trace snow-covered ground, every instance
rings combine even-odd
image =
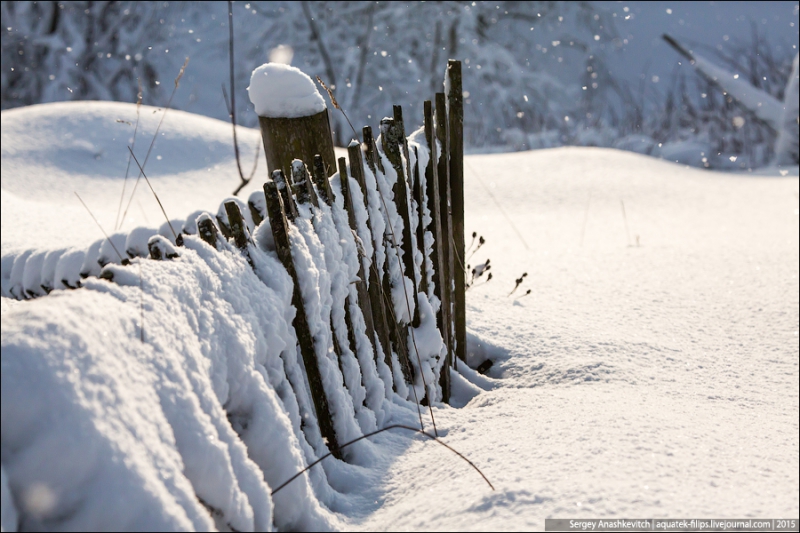
[[[798,516],[798,170],[790,177],[750,176],[704,172],[627,153],[601,149],[563,148],[509,155],[472,156],[466,159],[466,229],[483,235],[487,242],[470,262],[491,258],[493,281],[468,290],[468,327],[489,355],[502,361],[491,369],[492,390],[480,394],[462,409],[441,410],[437,422],[449,428],[448,441],[477,462],[499,490],[487,491],[464,467],[431,456],[438,452],[416,444],[392,465],[383,498],[384,506],[367,519],[368,527],[406,529],[543,529],[544,517]],[[529,273],[516,295],[528,288],[533,292],[517,301],[507,295],[522,272]],[[496,198],[524,239],[519,238],[491,197]],[[620,201],[624,202],[630,234],[629,242]]]
[[[2,112],[2,392],[3,528],[37,524],[29,517],[59,509],[67,515],[50,517],[46,527],[209,527],[229,525],[242,530],[273,521],[281,527],[357,529],[542,529],[545,517],[798,517],[798,167],[764,171],[761,175],[712,173],[611,149],[565,148],[510,154],[468,156],[465,161],[466,230],[484,236],[487,242],[468,262],[475,265],[491,258],[493,280],[467,291],[470,364],[495,359],[487,378],[465,369],[455,378],[455,407],[433,408],[443,439],[474,462],[496,486],[493,492],[472,469],[437,445],[392,430],[359,451],[358,466],[327,460],[323,470],[271,503],[267,492],[313,455],[314,444],[297,441],[301,405],[280,414],[288,400],[278,358],[258,360],[258,334],[273,327],[263,315],[287,300],[279,279],[264,289],[245,262],[188,245],[180,262],[153,267],[144,302],[146,310],[167,309],[163,324],[152,324],[150,343],[139,349],[140,288],[119,271],[119,286],[97,280],[81,291],[62,291],[24,303],[5,298],[13,274],[10,259],[28,250],[85,249],[103,236],[72,193],[77,191],[109,233],[114,229],[127,159],[126,143],[136,121],[134,105],[86,102],[38,106]],[[170,110],[146,168],[169,216],[179,220],[200,209],[214,213],[238,183],[228,123]],[[120,232],[164,223],[156,202],[142,182]],[[143,106],[135,153],[143,155],[162,112]],[[387,422],[414,424],[417,414],[406,402],[386,402]],[[180,339],[176,346],[158,344],[172,332],[199,325],[219,336]],[[245,168],[252,159],[259,132],[241,129]],[[276,329],[266,353],[277,353],[292,335]],[[239,197],[260,189],[266,171],[260,160],[256,179]],[[224,359],[207,358],[225,342],[232,347]],[[237,423],[236,409],[255,420],[249,429]],[[198,289],[207,297],[181,308]],[[210,517],[195,495],[220,512]],[[513,295],[507,296],[522,273],[529,274]],[[292,458],[276,465],[272,457]]]

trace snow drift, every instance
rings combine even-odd
[[[241,531],[271,529],[273,521],[279,529],[330,529],[333,523],[327,511],[320,507],[306,478],[299,479],[278,495],[275,509],[269,491],[303,467],[312,453],[300,429],[300,414],[285,371],[297,366],[294,333],[286,322],[288,276],[277,276],[272,289],[258,279],[244,259],[234,253],[219,253],[195,237],[187,236],[180,258],[167,262],[142,261],[138,267],[113,268],[115,283],[84,279],[84,290],[59,294],[12,309],[3,316],[2,375],[3,460],[14,494],[23,495],[19,507],[23,527],[40,529],[210,529],[227,526]],[[262,254],[258,261],[275,269],[277,261]]]

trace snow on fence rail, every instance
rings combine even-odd
[[[208,260],[201,241],[218,254],[241,254],[259,279],[269,287],[276,276],[291,279],[291,309],[269,320],[290,321],[299,349],[300,373],[287,363],[285,376],[294,391],[294,404],[303,417],[302,430],[319,458],[327,447],[337,459],[359,462],[357,447],[342,449],[341,445],[383,425],[387,415],[385,402],[396,394],[417,404],[422,425],[421,406],[450,399],[450,368],[466,355],[463,190],[463,117],[460,61],[450,60],[444,77],[447,91],[424,103],[424,127],[406,137],[401,106],[380,122],[380,135],[376,140],[369,125],[362,128],[363,142],[351,141],[347,158],[339,158],[335,167],[327,109],[320,111],[314,96],[300,90],[292,116],[259,118],[271,179],[245,203],[235,198],[225,199],[216,215],[196,211],[184,221],[170,221],[187,236],[186,246]],[[114,255],[114,248],[143,265],[136,257],[171,262],[184,254],[166,223],[159,232],[140,229],[95,243],[86,252],[62,251],[19,255],[5,271],[10,271],[9,295],[21,300],[41,296],[55,289],[76,289],[95,276],[126,286],[142,285],[128,259]],[[265,113],[277,108],[270,102],[258,102],[265,88],[251,82],[251,100]],[[141,339],[148,341],[142,309]],[[303,116],[304,106],[313,108],[313,115]],[[264,72],[264,66],[254,72],[254,80]]]

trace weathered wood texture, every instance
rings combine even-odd
[[[292,162],[292,174],[293,188],[296,198],[298,204],[304,204],[309,203],[315,207],[319,206],[315,191],[311,185],[309,174],[306,166],[303,161],[297,159]]]
[[[402,106],[398,105],[393,105],[393,112],[394,124],[398,131],[398,135],[400,142],[400,146],[405,160],[406,166],[405,164],[406,171],[405,173],[407,186],[411,187],[410,181],[412,176],[408,146],[403,117]]]
[[[246,250],[249,239],[243,218],[240,210],[237,204],[233,201],[229,201],[224,204],[229,223],[229,227],[235,246],[241,250]]]
[[[204,213],[198,217],[197,222],[198,234],[200,238],[212,247],[217,249],[218,231],[210,215]]]
[[[330,450],[335,457],[341,459],[342,455],[334,429],[328,400],[324,389],[314,346],[314,342],[307,319],[302,295],[300,291],[297,274],[291,252],[288,230],[288,224],[285,214],[282,198],[275,181],[264,183],[264,189],[269,219],[279,259],[293,281],[293,289],[292,304],[297,310],[293,322],[293,326],[297,335],[299,345],[321,434],[323,438],[327,440]],[[272,174],[275,176],[282,171],[277,170]]]
[[[375,141],[372,132],[372,128],[369,126],[365,126],[362,130],[367,163],[373,174],[376,174],[376,169],[383,173],[384,173],[383,165],[377,152]]]
[[[449,127],[446,110],[446,98],[444,93],[435,93],[435,134],[441,146],[442,150],[437,167],[438,180],[440,193],[439,199],[442,227],[442,249],[445,281],[442,286],[447,293],[447,308],[448,320],[447,324],[449,345],[448,352],[453,367],[457,369],[457,361],[453,357],[455,350],[454,307],[453,303],[455,299],[454,291],[455,263],[453,247],[452,224],[450,213],[451,195],[449,174],[450,170],[449,159]]]
[[[335,199],[328,180],[328,175],[324,167],[324,163],[322,157],[318,154],[314,156],[313,175],[313,181],[317,188],[317,192],[324,202],[330,206],[334,201]]]
[[[373,311],[366,284],[366,276],[363,259],[359,256],[358,260],[359,264],[358,276],[359,280],[356,284],[358,306],[362,313],[365,323],[367,336],[370,340],[371,346],[375,360],[377,360],[378,354],[375,345],[375,330],[373,318]],[[345,208],[348,214],[348,220],[351,230],[358,234],[358,230],[352,196],[345,157],[338,159],[341,187]],[[353,152],[349,150],[351,161],[353,161]],[[360,154],[359,146],[355,146],[355,150]],[[359,157],[357,163],[361,163]],[[351,162],[351,169],[354,167]]]
[[[423,259],[419,271],[420,275],[419,282],[419,291],[428,295],[428,289],[427,257],[425,245],[425,238],[426,228],[424,222],[424,214],[425,192],[420,175],[418,150],[415,146],[413,150],[415,157],[415,161],[413,171],[413,183],[412,190],[413,204],[413,211],[412,216],[416,214],[417,224],[416,233],[417,245],[422,255]]]
[[[368,216],[366,223],[368,231],[372,239],[373,255],[365,260],[370,264],[367,275],[369,281],[367,289],[372,315],[373,328],[376,335],[378,343],[375,342],[375,337],[371,338],[375,352],[376,358],[381,356],[391,371],[392,370],[391,353],[391,343],[384,297],[382,293],[381,278],[378,268],[375,241],[372,224]],[[362,152],[359,146],[352,146],[348,148],[351,171],[361,190],[363,202],[369,213],[369,198],[363,168]]]
[[[328,176],[335,171],[336,165],[332,136],[329,120],[328,110],[326,109],[318,113],[307,117],[283,118],[259,117],[259,121],[269,174],[280,168],[287,176],[291,171],[291,164],[294,159],[298,159],[311,162],[316,154],[321,155],[325,168],[325,175]]]
[[[311,182],[306,166],[301,160],[295,159],[292,163],[292,182],[291,189],[294,193],[297,206],[319,207],[316,202],[316,195],[313,191],[313,187],[309,186]],[[342,361],[342,355],[344,351],[344,343],[339,340],[342,333],[346,338],[350,339],[352,335],[352,327],[350,319],[348,306],[344,305],[345,317],[345,326],[347,330],[343,333],[338,331],[334,323],[332,313],[329,321],[329,325],[332,336],[332,342],[334,351],[341,371],[343,366]],[[320,220],[312,215],[311,223],[318,232],[317,224]],[[354,351],[354,345],[350,343],[350,351]]]
[[[281,170],[276,170],[271,173],[273,181],[276,185],[282,200],[285,215],[289,221],[293,221],[297,218],[298,213],[294,199],[291,192],[291,174],[287,175]]]
[[[250,239],[247,229],[240,210],[237,204],[232,201],[224,203],[229,224],[229,228],[236,247],[240,250],[247,260],[250,266],[254,268],[254,264],[252,260],[248,246]]]
[[[455,295],[456,356],[464,362],[466,358],[466,311],[465,292],[466,288],[465,255],[464,222],[464,186],[463,163],[463,105],[461,61],[449,60],[446,73],[449,90],[447,97],[447,105],[450,141],[450,178],[452,221],[453,225],[454,254],[456,258]]]
[[[450,377],[449,368],[452,364],[450,360],[451,355],[449,334],[450,328],[446,326],[450,323],[449,306],[449,291],[444,290],[444,286],[449,280],[446,274],[443,249],[442,224],[440,208],[440,194],[437,163],[439,151],[435,134],[432,102],[428,99],[424,104],[424,127],[426,142],[430,156],[428,163],[425,169],[426,183],[426,202],[431,215],[431,224],[430,228],[434,239],[431,256],[433,268],[431,275],[434,296],[439,299],[440,305],[437,314],[437,326],[442,335],[444,344],[448,349],[442,369],[439,382],[442,389],[442,402],[449,403],[450,393]]]
[[[374,283],[377,291],[371,291],[370,295],[374,310],[376,306],[376,299],[379,299],[383,312],[382,321],[386,324],[383,332],[378,330],[381,335],[380,341],[384,350],[385,360],[390,369],[394,372],[391,356],[392,349],[400,361],[406,361],[408,357],[407,344],[404,336],[399,333],[401,328],[394,314],[390,285],[389,264],[390,260],[388,250],[391,244],[387,231],[384,235],[374,236],[375,246],[381,246],[384,250],[384,261],[382,270],[378,268],[377,255],[373,255],[373,266],[370,273],[370,283]],[[384,168],[371,127],[365,126],[363,132],[367,161],[376,179],[376,187],[379,174],[383,176]],[[405,381],[410,382],[411,376],[405,365],[401,363]],[[365,204],[371,207],[371,201],[366,193],[366,184],[362,189],[365,195]],[[372,206],[373,211],[386,212],[380,201],[378,206]],[[378,187],[378,194],[382,197]],[[396,389],[396,383],[392,387]]]
[[[248,201],[248,208],[250,209],[252,218],[256,227],[260,225],[264,218],[264,214],[252,201]]]
[[[401,239],[400,246],[402,257],[403,273],[412,281],[412,298],[416,298],[417,290],[414,259],[414,250],[411,231],[408,190],[405,165],[401,156],[404,140],[401,136],[401,130],[397,126],[394,119],[384,118],[381,122],[381,138],[383,149],[397,175],[397,179],[392,187],[395,202],[398,214],[403,221],[402,235],[393,235],[395,241]],[[417,306],[415,304],[412,322],[413,327],[418,327],[420,322]],[[393,246],[398,243],[392,242]]]

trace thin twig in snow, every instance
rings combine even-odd
[[[627,217],[626,215],[624,203],[622,199],[620,199],[623,217],[625,225],[627,241],[627,244],[630,248],[631,244],[630,235],[628,225]]]
[[[466,249],[466,252],[468,252],[472,247],[475,243],[477,235],[477,232],[473,232],[472,235],[472,240],[470,244]]]
[[[258,160],[260,153],[261,143],[257,142],[254,162],[253,167],[247,179],[245,179],[242,173],[241,168],[236,132],[235,117],[233,117],[231,104],[228,99],[227,93],[224,84],[222,86],[223,97],[225,101],[226,107],[233,123],[234,137],[234,147],[241,181],[239,185],[234,191],[232,195],[237,196],[240,191],[252,180],[258,165]]]
[[[140,120],[140,108],[141,108],[143,92],[140,78],[137,78],[138,89],[136,108],[136,120],[132,143],[132,148],[135,147],[136,137]],[[119,227],[119,219],[122,208],[130,166],[131,161],[131,157],[129,156],[126,168],[125,177],[123,183],[123,187],[120,199],[114,227],[116,231]]]
[[[470,259],[486,242],[483,236],[480,236],[477,247],[471,252],[469,256],[467,256],[466,260],[469,261]]]
[[[77,192],[73,192],[76,196],[95,222],[120,259],[121,264],[125,265],[129,264],[129,260],[123,257],[117,249],[113,242],[109,237],[88,207],[78,194]]]
[[[144,164],[139,168],[142,169],[144,165],[145,167],[148,160],[164,119],[171,105],[172,100],[179,85],[179,82],[184,73],[189,61],[189,57],[186,57],[185,61],[179,72],[179,73],[174,82],[174,87],[155,132],[145,157]],[[134,185],[134,187],[125,210],[119,223],[119,227],[121,227],[123,223],[132,202],[143,172],[141,171]]]
[[[257,145],[256,163],[249,177],[245,179],[241,164],[236,129],[236,119],[234,61],[233,17],[232,6],[232,1],[228,0],[229,45],[229,72],[231,96],[229,105],[225,90],[224,83],[222,88],[229,114],[232,123],[233,131],[234,150],[236,159],[237,167],[241,181],[241,183],[233,193],[235,197],[251,180],[255,172],[258,160],[258,151],[261,145]]]
[[[477,471],[494,492],[494,487],[488,479],[476,465],[462,454],[447,444],[437,437],[428,433],[423,430],[400,424],[394,424],[369,433],[339,446],[339,450],[366,438],[370,437],[391,429],[403,429],[421,434],[443,446],[468,463],[473,469]],[[332,451],[324,455],[290,478],[271,492],[272,496],[287,486],[293,481],[314,466],[318,464],[323,460],[332,455]]]
[[[511,296],[514,293],[524,280],[524,278],[528,276],[527,272],[524,272],[521,277],[516,279],[515,282],[516,282],[515,286],[507,296]]]
[[[133,157],[134,160],[139,168],[141,173],[144,177],[150,189],[158,203],[172,232],[175,239],[176,245],[180,246],[182,242],[182,239],[179,239],[178,235],[173,228],[170,220],[166,213],[164,208],[157,194],[154,190],[142,167],[139,163],[130,147],[128,147],[129,151]]]

